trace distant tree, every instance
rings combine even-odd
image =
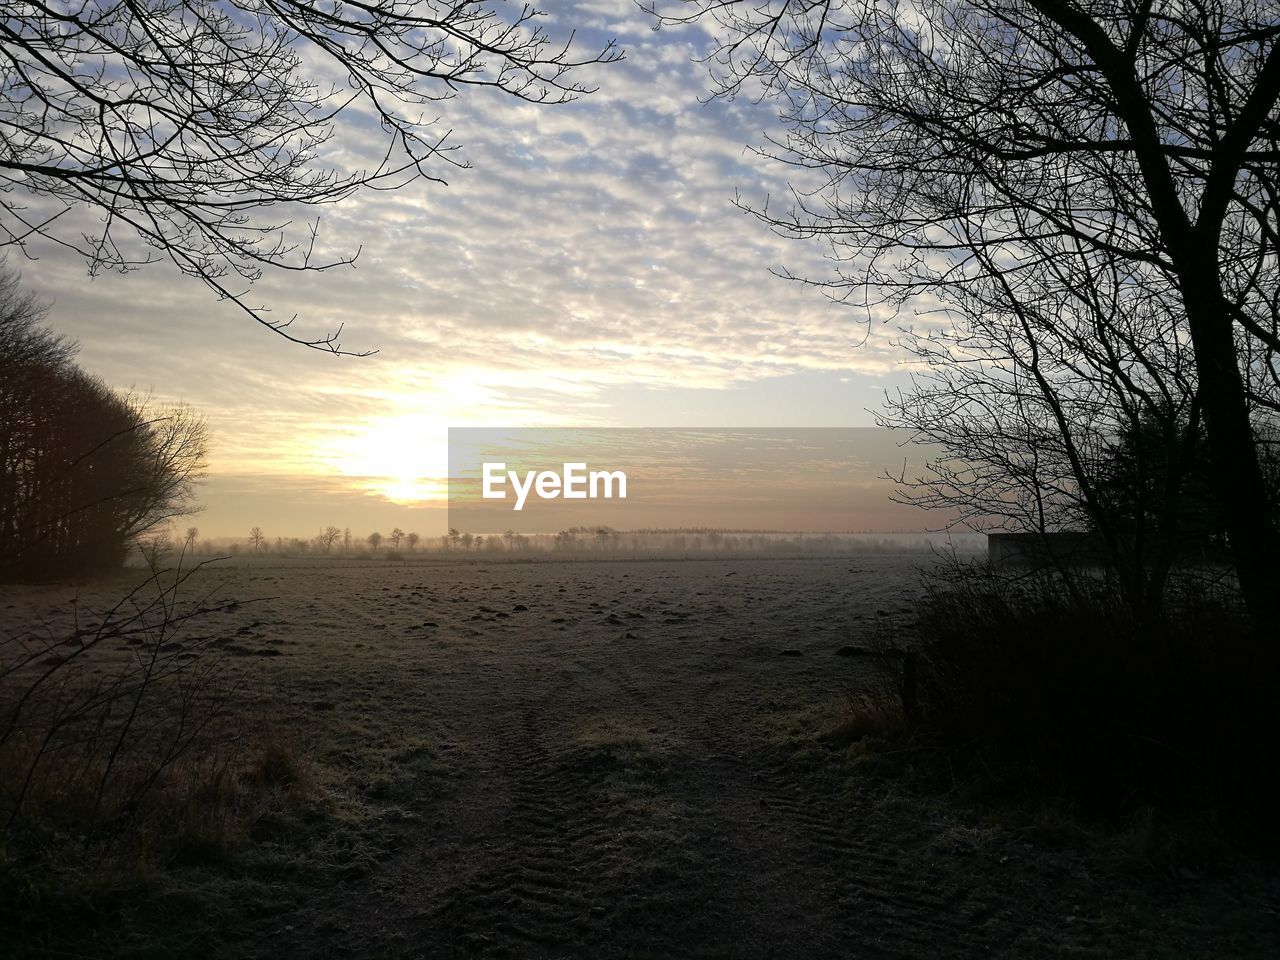
[[[398,550],[401,542],[405,538],[405,533],[400,527],[394,527],[389,538],[392,544],[393,549]]]
[[[470,550],[474,542],[474,536],[468,532],[461,535],[461,545],[466,550]]]
[[[420,535],[415,532],[409,532],[407,535],[407,541],[410,552],[413,552],[420,540]]]
[[[199,535],[199,531],[197,527],[191,525],[186,531],[184,539],[184,549],[190,552],[194,552],[197,539]]]
[[[320,270],[355,258],[319,255],[314,220],[296,234],[289,227],[303,219],[273,214],[278,209],[321,208],[366,187],[389,190],[421,178],[438,181],[435,164],[461,165],[435,124],[439,103],[469,88],[489,88],[533,103],[561,103],[588,91],[571,74],[587,64],[612,61],[619,55],[612,43],[584,56],[573,49],[573,31],[553,40],[534,7],[491,2],[440,3],[408,0],[315,3],[206,0],[179,3],[88,0],[67,6],[31,0],[6,2],[0,38],[5,84],[0,110],[0,244],[22,249],[38,237],[83,255],[92,270],[126,271],[163,258],[283,337],[338,352],[337,333],[309,340],[244,297],[265,269]],[[361,114],[355,125],[360,138],[371,138],[372,163],[329,142],[346,110]],[[322,157],[350,157],[343,168],[326,165]]]
[[[166,564],[172,549],[170,538],[167,531],[162,530],[142,540],[138,543],[139,550],[148,569],[154,572],[160,571]]]
[[[343,529],[342,537],[343,549],[344,554],[349,554],[350,552],[353,538],[349,527]]]
[[[321,533],[318,540],[325,554],[329,554],[334,544],[343,533],[336,526],[328,525]]]
[[[516,542],[516,532],[512,529],[507,529],[502,535],[508,549],[513,549]]]
[[[376,552],[378,550],[383,538],[382,533],[374,531],[366,539],[372,551]]]
[[[460,532],[455,528],[450,528],[447,535],[448,539],[448,543],[451,548],[455,548],[459,545],[461,538]]]
[[[481,549],[485,545],[487,541],[483,535],[476,535],[474,539],[474,545],[477,550]]]
[[[250,545],[255,553],[262,551],[265,543],[265,535],[260,527],[256,526],[251,528],[248,539]]]

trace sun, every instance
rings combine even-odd
[[[406,414],[380,420],[354,429],[347,435],[337,439],[324,457],[337,472],[356,481],[360,487],[396,503],[407,504],[447,499],[447,428],[431,415]]]

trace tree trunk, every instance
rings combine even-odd
[[[1215,486],[1222,503],[1233,559],[1243,599],[1255,621],[1263,624],[1280,612],[1280,539],[1260,465],[1234,339],[1233,326],[1224,313],[1222,295],[1216,275],[1203,269],[1182,271],[1183,293],[1199,378],[1199,390],[1214,467]],[[1216,256],[1206,260],[1216,264]]]

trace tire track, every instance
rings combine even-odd
[[[574,684],[564,679],[520,711],[518,722],[498,724],[490,759],[509,792],[501,835],[466,882],[445,893],[444,900],[431,916],[429,934],[458,956],[495,957],[575,956],[585,944],[607,942],[615,912],[609,906],[616,892],[608,889],[619,860],[616,814],[601,793],[618,764],[607,754],[564,745],[553,747],[554,718],[561,715],[561,701]]]
[[[742,733],[741,700],[720,700],[701,691],[671,706],[657,701],[621,658],[607,674],[619,698],[643,716],[694,736],[685,744],[685,756],[672,760],[691,818],[705,845],[728,850],[718,874],[707,883],[720,892],[714,905],[726,942],[786,943],[808,957],[850,957],[989,956],[995,940],[1003,945],[1035,943],[1041,951],[1061,942],[1062,931],[1043,923],[1012,924],[997,886],[973,889],[919,859],[920,838],[897,835],[882,822],[860,818],[856,800],[839,795],[832,783],[822,781],[779,749]]]

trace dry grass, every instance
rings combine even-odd
[[[108,608],[100,621],[62,635],[31,630],[10,635],[0,645],[0,921],[23,943],[55,942],[77,926],[153,895],[173,868],[222,865],[247,846],[261,822],[288,819],[312,798],[313,776],[295,741],[277,734],[262,716],[226,711],[240,678],[211,636],[192,636],[189,627],[217,608],[206,591],[185,595],[191,570],[153,576]]]
[[[902,736],[907,728],[900,701],[886,694],[866,694],[851,699],[838,718],[819,734],[819,740],[840,747],[846,747],[868,740],[894,740]]]

